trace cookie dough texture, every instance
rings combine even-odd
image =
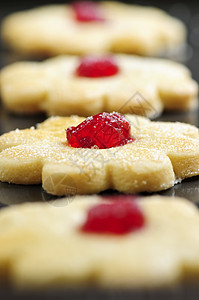
[[[122,113],[131,113],[149,117],[155,117],[159,115],[163,109],[185,111],[192,109],[197,106],[198,85],[191,77],[189,70],[182,65],[174,62],[160,59],[153,59],[124,55],[116,55],[115,59],[120,69],[118,74],[110,77],[96,78],[76,77],[75,71],[80,61],[79,57],[71,56],[62,56],[50,59],[43,62],[18,62],[3,68],[0,74],[0,82],[1,96],[3,103],[8,110],[17,113],[23,113],[32,114],[44,111],[49,115],[68,115],[75,114],[83,116],[90,116],[105,111],[109,112],[114,111],[118,111]]]
[[[186,41],[186,29],[182,22],[170,16],[164,12],[156,8],[136,6],[137,5],[127,5],[117,2],[102,2],[98,5],[107,21],[103,22],[80,23],[75,20],[74,14],[70,6],[64,5],[54,5],[41,7],[30,10],[15,13],[5,18],[2,24],[1,34],[4,41],[8,45],[19,52],[31,55],[38,54],[52,55],[67,54],[83,54],[94,53],[117,52],[132,53],[142,55],[157,55],[180,46]]]
[[[156,288],[170,286],[188,279],[199,278],[199,237],[198,233],[199,217],[197,208],[187,200],[178,198],[166,198],[158,196],[139,198],[138,202],[146,219],[146,225],[141,229],[122,236],[83,233],[79,230],[85,220],[89,208],[101,202],[102,198],[96,196],[86,197],[75,197],[73,202],[69,204],[68,200],[64,199],[52,204],[48,203],[36,203],[22,204],[3,209],[0,213],[0,281],[5,281],[16,288],[24,289],[35,288],[70,287],[74,285],[91,285],[109,288]]]
[[[197,128],[187,124],[179,123],[153,122],[146,118],[130,115],[125,115],[131,124],[131,133],[135,141],[124,146],[105,149],[99,149],[73,148],[68,146],[66,139],[65,128],[77,125],[85,119],[77,116],[69,117],[52,117],[39,125],[38,129],[33,128],[22,130],[16,130],[5,134],[0,137],[0,180],[6,182],[21,184],[43,184],[43,188],[49,193],[57,195],[80,194],[90,194],[97,193],[104,190],[111,189],[117,190],[124,193],[153,192],[167,189],[183,179],[194,176],[199,175],[199,134]]]

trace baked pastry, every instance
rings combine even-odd
[[[183,179],[194,176],[199,175],[199,136],[197,127],[181,123],[153,122],[146,118],[130,115],[125,118],[117,113],[103,113],[96,116],[87,118],[83,123],[84,118],[75,116],[71,117],[52,117],[40,124],[37,129],[33,128],[22,130],[15,130],[0,136],[0,181],[21,184],[43,184],[43,188],[49,193],[56,195],[81,194],[97,193],[107,189],[113,189],[124,193],[153,192],[167,189]],[[67,128],[67,141],[65,134]]]
[[[97,3],[85,1],[73,4],[74,5],[52,5],[40,7],[26,11],[14,13],[4,19],[2,23],[2,28],[1,32],[3,41],[14,49],[20,52],[31,55],[36,54],[52,55],[65,54],[84,54],[93,53],[116,52],[132,53],[142,55],[158,55],[180,46],[186,41],[186,29],[182,22],[170,16],[161,10],[156,8],[129,5],[113,1]]]
[[[0,74],[0,78],[1,96],[3,103],[8,110],[18,113],[37,113],[43,111],[50,115],[68,115],[75,114],[83,116],[87,116],[99,113],[105,111],[118,111],[125,114],[126,113],[137,114],[149,117],[156,117],[161,113],[163,109],[185,111],[197,106],[198,85],[191,77],[189,70],[180,64],[171,61],[156,59],[151,59],[125,55],[117,55],[113,57],[101,56],[85,57],[81,59],[76,57],[63,56],[47,60],[43,62],[18,62],[3,68]]]
[[[199,217],[197,208],[190,201],[180,198],[171,198],[156,196],[136,199],[132,196],[111,197],[107,200],[97,196],[83,197],[76,197],[72,203],[66,205],[65,199],[60,200],[58,207],[44,203],[31,203],[21,204],[3,209],[0,213],[0,282],[4,281],[19,289],[52,288],[88,285],[109,288],[156,288],[172,286],[190,278],[199,278],[199,237],[198,233]]]

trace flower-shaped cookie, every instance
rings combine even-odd
[[[186,29],[182,22],[168,15],[162,11],[156,8],[127,5],[121,3],[108,1],[97,4],[92,4],[91,14],[94,11],[101,15],[101,18],[82,22],[77,20],[79,14],[81,14],[81,8],[77,11],[74,6],[66,5],[54,5],[41,7],[26,11],[15,13],[5,18],[2,24],[2,37],[4,41],[14,49],[20,52],[30,54],[45,54],[49,55],[66,54],[78,54],[113,52],[135,53],[140,55],[157,55],[179,47],[185,42],[186,36]],[[85,11],[85,6],[89,6],[88,1],[81,6]]]
[[[180,64],[166,60],[141,58],[140,57],[124,55],[114,55],[114,60],[119,69],[118,73],[112,76],[93,78],[77,76],[76,71],[81,62],[80,58],[76,57],[63,56],[47,60],[43,62],[21,62],[13,64],[2,69],[0,77],[1,97],[4,104],[10,111],[21,113],[34,113],[45,111],[51,115],[69,115],[74,114],[85,116],[93,115],[105,111],[118,111],[122,113],[129,113],[138,114],[143,116],[154,117],[161,113],[162,109],[171,110],[187,110],[197,106],[197,101],[198,85],[191,77],[189,70]]]
[[[149,197],[141,198],[136,202],[145,218],[145,223],[142,228],[122,235],[90,233],[80,231],[90,209],[104,203],[112,203],[119,199],[105,200],[96,196],[86,197],[76,197],[74,201],[67,205],[64,199],[58,202],[61,207],[57,207],[44,203],[28,203],[10,207],[3,209],[0,213],[0,282],[5,281],[16,288],[24,289],[29,288],[52,288],[83,285],[99,286],[107,288],[155,288],[172,286],[188,278],[198,278],[199,272],[199,236],[198,232],[199,222],[198,210],[192,203],[180,198]],[[125,198],[121,201],[125,203]]]
[[[150,192],[158,191],[166,189],[185,178],[191,177],[199,174],[199,136],[197,128],[188,124],[178,123],[152,122],[145,118],[130,115],[126,115],[131,124],[131,133],[135,140],[131,143],[118,147],[103,149],[95,149],[75,148],[68,146],[64,129],[78,124],[85,119],[76,116],[72,117],[53,117],[44,122],[39,125],[38,129],[33,128],[22,130],[16,130],[5,134],[0,137],[0,181],[9,182],[19,184],[36,184],[43,183],[43,188],[48,192],[56,195],[96,193],[108,189],[114,189],[125,193]]]

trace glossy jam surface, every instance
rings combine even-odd
[[[103,149],[121,146],[134,141],[134,138],[130,136],[130,131],[131,127],[129,121],[122,115],[116,112],[110,113],[103,112],[94,116],[89,117],[77,126],[69,127],[66,131],[67,140],[69,146],[76,148],[96,148]]]
[[[88,233],[107,234],[122,235],[139,229],[143,227],[145,223],[145,219],[143,214],[140,208],[136,202],[132,200],[117,200],[112,202],[99,204],[90,208],[87,215],[87,219],[81,229],[84,232]]]
[[[91,1],[78,1],[80,2],[75,2],[71,5],[73,10],[75,14],[75,17],[78,22],[104,22],[105,20],[105,19],[99,7],[99,4],[96,3]]]
[[[79,65],[76,70],[76,76],[83,77],[95,78],[104,77],[108,77],[116,75],[119,71],[119,67],[118,67],[116,62],[113,57],[109,56],[101,57],[89,56],[82,58],[82,59]]]

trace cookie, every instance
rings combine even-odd
[[[182,180],[199,174],[199,136],[197,127],[182,123],[154,122],[142,117],[127,115],[127,119],[130,124],[129,129],[132,140],[120,146],[107,144],[102,150],[95,146],[84,148],[70,146],[66,138],[65,128],[68,132],[77,130],[73,127],[84,121],[84,117],[52,117],[39,125],[37,129],[33,128],[22,130],[15,130],[0,136],[0,181],[18,184],[43,184],[43,188],[49,193],[54,195],[85,194],[97,193],[110,188],[124,193],[153,192],[167,189]],[[93,128],[85,128],[90,138],[101,139],[102,143],[106,138],[108,143],[110,138],[117,139],[122,133],[116,124],[116,128],[112,128],[111,122],[105,118],[103,123],[108,126],[107,131],[105,126],[100,132],[100,124],[93,124]],[[84,142],[84,132],[79,131]],[[94,116],[87,119],[92,121]]]
[[[79,55],[83,54],[94,53],[117,52],[130,53],[141,55],[157,55],[177,48],[185,42],[186,38],[186,30],[184,25],[181,21],[170,16],[161,10],[156,8],[136,6],[110,1],[111,2],[91,3],[86,2],[73,5],[54,5],[39,7],[28,11],[18,12],[6,17],[2,23],[2,28],[1,32],[3,41],[8,45],[19,52],[31,55],[40,54],[48,55],[71,54]]]
[[[183,282],[183,280],[197,279],[199,275],[199,237],[198,233],[199,217],[197,208],[190,201],[180,198],[171,198],[156,196],[136,199],[132,196],[121,196],[104,199],[97,196],[75,197],[73,202],[69,203],[65,199],[58,201],[59,207],[45,203],[31,203],[21,204],[3,209],[0,213],[0,281],[19,289],[54,288],[78,286],[97,286],[107,288],[128,288],[132,289],[141,288],[156,288],[172,286]],[[109,216],[104,217],[104,226],[100,225],[97,230],[94,224],[96,216],[90,218],[91,213],[98,211],[102,217],[104,207]],[[131,227],[124,227],[127,223],[126,218],[130,219]],[[123,212],[122,216],[116,214],[119,208]],[[110,218],[115,221],[111,228],[109,222]]]
[[[193,108],[197,106],[198,85],[191,77],[189,70],[181,64],[161,59],[151,59],[125,55],[117,55],[112,57],[103,56],[95,57],[97,56],[86,57],[81,59],[77,57],[62,56],[41,62],[18,62],[2,69],[0,76],[1,97],[4,105],[9,110],[16,113],[24,113],[31,114],[44,111],[49,115],[68,115],[75,114],[83,116],[93,115],[105,111],[118,111],[125,114],[127,113],[136,114],[149,117],[156,117],[164,110],[174,110],[185,111]],[[105,73],[99,73],[101,69]]]

